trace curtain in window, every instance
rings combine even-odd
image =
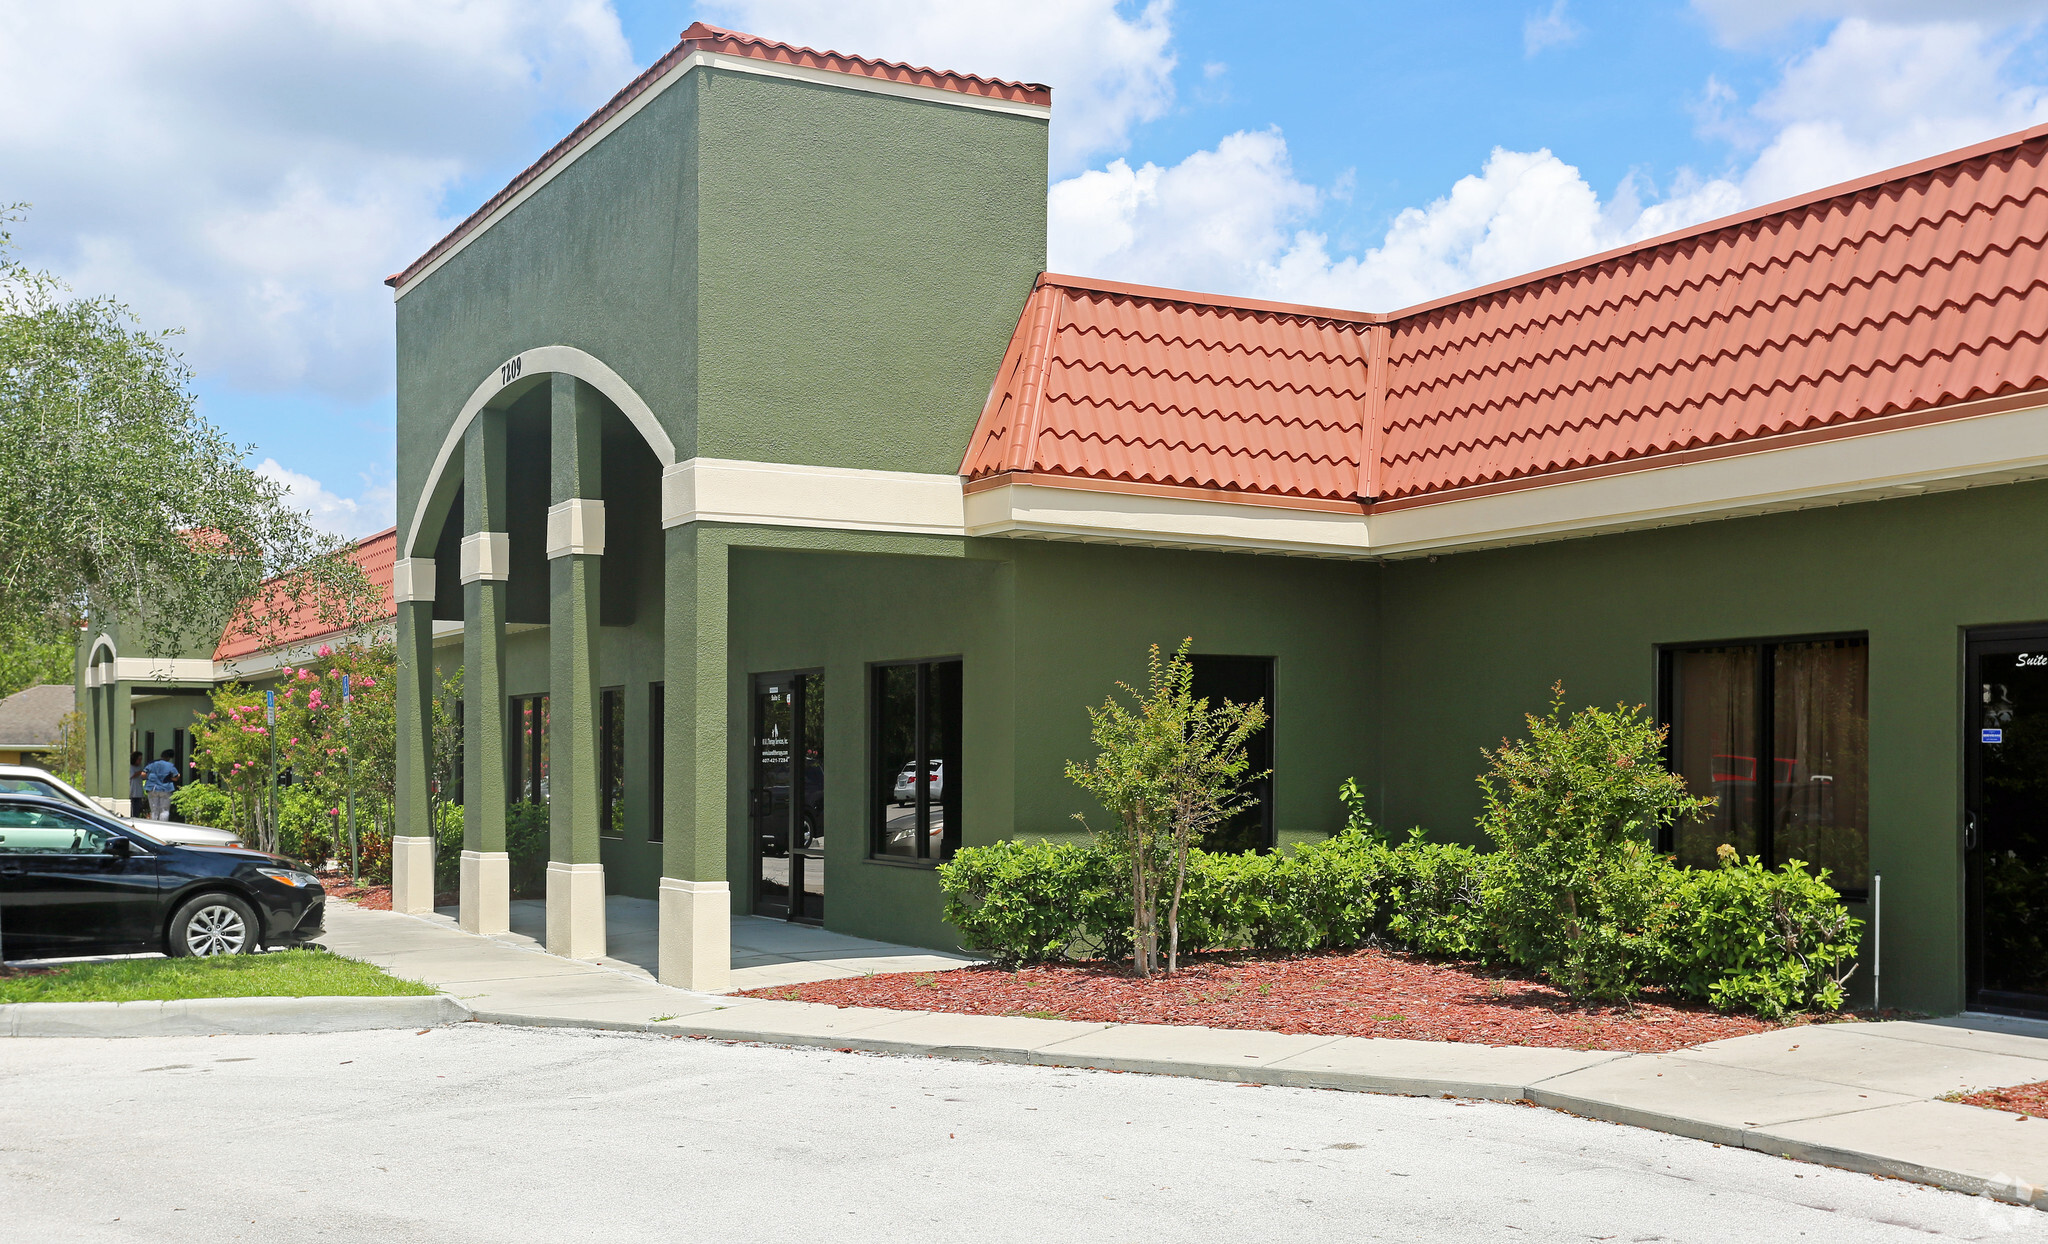
[[[1831,869],[1836,887],[1854,890],[1867,887],[1868,769],[1867,642],[1860,639],[1778,645],[1775,651],[1773,732],[1776,761],[1773,818],[1774,857],[1780,862],[1796,859]]]
[[[1691,794],[1713,796],[1717,802],[1705,814],[1676,826],[1675,851],[1681,865],[1697,867],[1716,866],[1718,846],[1729,844],[1745,856],[1759,853],[1757,712],[1756,705],[1758,648],[1745,646],[1677,652],[1672,657],[1672,736],[1674,743],[1674,770],[1684,777]]]

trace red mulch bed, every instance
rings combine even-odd
[[[390,883],[372,884],[359,886],[352,884],[347,869],[323,869],[316,873],[328,897],[349,901],[364,909],[375,910],[391,910]],[[434,901],[437,906],[454,905],[458,900],[458,895],[453,892],[435,894]]]
[[[391,896],[389,883],[357,886],[351,883],[349,872],[345,869],[320,870],[317,875],[327,896],[352,902],[362,908],[374,910],[391,910]]]
[[[2048,1081],[2012,1087],[1988,1090],[1956,1097],[1952,1099],[1961,1103],[2019,1115],[2023,1119],[2028,1117],[2048,1119]]]
[[[1404,954],[1370,950],[1290,957],[1219,954],[1198,956],[1175,975],[1144,980],[1100,962],[1028,968],[1015,972],[987,965],[930,973],[887,974],[750,990],[743,996],[882,1008],[1123,1023],[1177,1024],[1293,1033],[1656,1053],[1787,1025],[1649,998],[1631,1007],[1574,1007],[1551,985],[1495,975],[1469,965],[1439,963]]]

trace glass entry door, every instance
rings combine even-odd
[[[749,763],[749,818],[755,857],[755,913],[805,922],[823,921],[824,863],[823,674],[816,672],[783,672],[752,675]]]
[[[1968,659],[1971,699],[1966,740],[1968,791],[1965,832],[1966,883],[1968,896],[1969,1004],[1974,1009],[2048,1015],[2048,629],[1972,635]]]

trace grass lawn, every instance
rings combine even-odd
[[[437,992],[427,985],[391,976],[371,964],[316,950],[291,950],[273,953],[205,958],[140,959],[54,968],[0,971],[0,1003],[170,1000],[195,998],[345,996],[424,996]]]

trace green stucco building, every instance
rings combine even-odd
[[[1078,831],[1061,762],[1087,752],[1085,707],[1141,671],[1146,646],[1192,636],[1210,689],[1269,700],[1271,783],[1232,841],[1279,848],[1338,828],[1337,784],[1357,776],[1388,826],[1470,836],[1481,756],[1563,681],[1572,702],[1648,703],[1673,724],[1673,763],[1722,807],[1665,846],[1690,859],[1726,840],[1748,853],[1823,861],[1865,920],[1881,896],[1885,1001],[1932,1011],[2048,1006],[2048,967],[2028,961],[2041,843],[2031,819],[2048,774],[2048,584],[2028,554],[2048,536],[2042,133],[2033,132],[1393,315],[1288,306],[1044,275],[1049,90],[799,49],[701,27],[393,282],[397,294],[399,519],[394,577],[403,698],[395,905],[432,906],[425,724],[435,672],[464,674],[462,925],[485,934],[507,927],[506,801],[549,803],[548,946],[579,958],[604,953],[607,892],[660,901],[660,979],[695,989],[724,987],[731,915],[769,913],[885,940],[951,947],[933,866],[959,845]]]

